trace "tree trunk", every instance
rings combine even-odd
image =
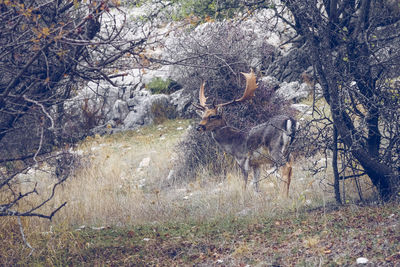
[[[338,152],[337,144],[338,142],[338,137],[337,130],[335,126],[333,126],[333,140],[332,149],[333,153],[332,160],[332,165],[334,176],[334,185],[335,199],[337,203],[337,204],[342,205],[342,203],[340,193],[340,188],[339,179],[340,179],[339,175],[337,162]]]

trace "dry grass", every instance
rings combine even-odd
[[[63,186],[59,188],[50,208],[56,207],[65,201],[69,204],[54,217],[52,225],[65,224],[78,227],[82,225],[99,226],[122,226],[152,222],[180,221],[195,219],[199,220],[234,215],[256,215],[262,213],[272,214],[321,206],[333,200],[330,171],[313,176],[303,169],[315,159],[302,159],[295,164],[289,199],[283,196],[284,184],[276,173],[262,179],[260,186],[261,193],[254,193],[251,185],[244,191],[241,175],[236,166],[223,177],[211,177],[205,167],[192,183],[168,186],[168,174],[173,165],[174,147],[190,123],[187,121],[169,121],[162,125],[156,125],[136,131],[116,134],[111,136],[89,138],[77,147],[77,153],[82,153],[90,162],[76,172]],[[43,172],[37,172],[35,180],[39,182],[39,191],[43,197],[48,195],[52,184],[56,181]],[[354,195],[353,186],[346,185],[348,195]],[[46,228],[51,225],[45,222]]]
[[[110,136],[89,138],[79,145],[76,152],[81,154],[88,160],[62,187],[58,188],[56,196],[50,204],[48,211],[67,200],[67,206],[57,213],[52,222],[27,217],[23,222],[27,237],[39,247],[41,240],[35,233],[53,233],[54,229],[59,229],[58,233],[68,235],[68,229],[107,227],[112,227],[181,222],[202,222],[231,217],[256,218],[260,216],[272,217],[287,213],[299,214],[304,210],[327,205],[333,201],[333,188],[327,184],[332,183],[330,171],[314,176],[303,169],[315,159],[302,159],[296,162],[289,199],[283,196],[283,182],[274,174],[264,178],[260,185],[261,193],[255,194],[250,186],[244,191],[241,175],[236,167],[226,173],[226,177],[211,177],[206,168],[199,172],[194,182],[168,186],[168,174],[173,165],[175,146],[189,125],[190,121],[167,121],[161,125],[150,126],[137,131],[121,133]],[[4,229],[0,234],[4,241],[0,249],[12,258],[13,253],[29,254],[29,250],[22,245],[18,226],[13,218],[0,218]],[[50,193],[51,185],[55,183],[54,179],[44,172],[39,171],[24,175],[32,181],[21,186],[27,190],[34,182],[38,182],[39,197],[45,197]],[[59,243],[64,238],[73,238],[67,236],[54,238],[54,251],[68,245]],[[347,185],[347,196],[355,196],[353,186]],[[38,200],[36,196],[21,204],[28,206]],[[73,243],[68,243],[69,249],[73,249]],[[8,262],[4,257],[0,262]]]

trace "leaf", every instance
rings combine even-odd
[[[121,5],[121,1],[119,0],[112,0],[113,5],[117,6],[117,7]]]
[[[42,27],[42,31],[43,35],[48,36],[50,35],[50,29],[48,27],[44,27],[43,29]]]

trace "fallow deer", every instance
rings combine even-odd
[[[242,73],[246,79],[246,87],[242,97],[228,102],[210,106],[206,106],[206,98],[204,92],[205,82],[201,85],[199,93],[199,104],[192,104],[202,113],[198,113],[202,118],[197,127],[197,131],[210,131],[213,138],[224,151],[232,155],[241,168],[244,178],[244,187],[246,188],[249,172],[253,168],[253,181],[255,192],[259,191],[258,183],[260,178],[260,170],[262,165],[268,165],[276,170],[279,166],[282,170],[282,177],[286,183],[286,196],[288,196],[292,173],[292,156],[290,155],[289,146],[293,141],[297,123],[293,118],[285,115],[278,115],[273,117],[266,122],[258,125],[252,128],[248,132],[242,131],[234,127],[228,125],[222,113],[222,107],[244,101],[252,98],[257,87],[256,77],[252,69],[250,73]]]

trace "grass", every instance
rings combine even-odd
[[[189,220],[181,223],[150,223],[125,227],[114,226],[96,230],[89,227],[77,230],[58,228],[50,233],[33,233],[31,237],[32,245],[37,248],[32,257],[21,257],[13,264],[31,265],[68,266],[72,265],[107,266],[193,266],[212,266],[216,265],[235,266],[317,266],[343,266],[354,265],[358,257],[366,257],[373,266],[395,266],[400,263],[400,232],[399,226],[400,212],[398,204],[389,204],[384,206],[349,206],[327,211],[321,208],[308,213],[286,213],[272,216],[262,213],[255,217],[245,217],[228,216],[223,218],[206,220],[201,222]]]
[[[289,198],[283,197],[283,183],[275,176],[267,177],[261,182],[261,194],[255,194],[251,189],[244,191],[240,173],[234,168],[224,177],[212,177],[204,167],[191,182],[174,185],[166,178],[174,163],[174,147],[191,122],[183,120],[169,120],[160,125],[154,125],[135,131],[88,138],[75,149],[86,159],[83,164],[58,191],[49,209],[67,201],[67,205],[50,222],[31,218],[23,218],[22,222],[28,241],[35,249],[30,257],[31,250],[24,245],[15,218],[0,218],[1,226],[0,265],[83,265],[194,265],[271,265],[275,264],[309,266],[321,264],[342,265],[354,264],[356,258],[364,255],[374,263],[385,264],[399,263],[399,204],[360,207],[354,205],[351,196],[357,197],[352,191],[354,187],[346,180],[346,190],[349,203],[345,208],[334,209],[330,171],[314,176],[302,169],[308,164],[312,164],[313,159],[304,159],[297,161]],[[55,180],[45,172],[36,172],[34,181],[24,184],[28,188],[33,182],[38,182],[39,197],[46,196]],[[28,205],[36,200],[32,198],[20,205]],[[369,183],[364,180],[364,189]],[[379,245],[370,247],[374,243]]]

